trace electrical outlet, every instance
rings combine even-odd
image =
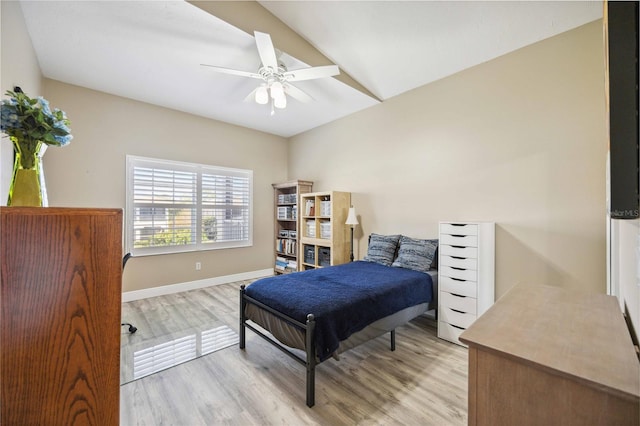
[[[197,270],[201,270],[201,262],[196,262],[195,265],[195,269]]]

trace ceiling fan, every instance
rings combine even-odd
[[[257,47],[261,62],[261,65],[257,72],[242,71],[206,64],[200,65],[209,67],[217,72],[263,80],[261,84],[248,95],[244,101],[254,99],[257,103],[262,105],[271,103],[271,116],[275,113],[274,107],[281,109],[287,106],[287,95],[301,102],[308,102],[314,99],[302,90],[292,85],[291,82],[330,77],[341,73],[336,65],[319,66],[288,71],[284,64],[278,62],[276,52],[269,34],[256,31],[254,33]]]

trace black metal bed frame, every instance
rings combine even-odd
[[[245,285],[241,285],[240,290],[240,308],[239,347],[244,350],[246,345],[246,328],[248,328],[299,363],[306,367],[306,403],[309,408],[315,406],[315,368],[320,362],[317,361],[315,355],[315,318],[313,314],[308,314],[306,324],[298,321],[246,295],[245,290]],[[305,335],[305,358],[303,358],[292,351],[274,338],[268,336],[246,321],[245,308],[248,302],[274,315],[278,318],[303,331]],[[391,351],[395,351],[395,330],[391,330]]]

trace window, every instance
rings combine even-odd
[[[134,256],[248,246],[252,246],[252,188],[253,174],[251,170],[234,169],[132,156],[127,156],[126,247]]]

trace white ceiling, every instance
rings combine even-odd
[[[375,96],[370,96],[334,78],[299,82],[295,84],[316,99],[306,105],[290,99],[287,108],[270,115],[270,107],[243,100],[260,82],[256,80],[212,72],[200,63],[256,72],[260,64],[253,36],[198,7],[183,1],[22,1],[23,13],[44,77],[287,137],[291,136],[353,113],[415,88],[602,17],[602,3],[598,1],[564,1],[509,2],[501,1],[263,1],[259,3]],[[325,63],[305,63],[285,53],[281,58],[290,70]]]

